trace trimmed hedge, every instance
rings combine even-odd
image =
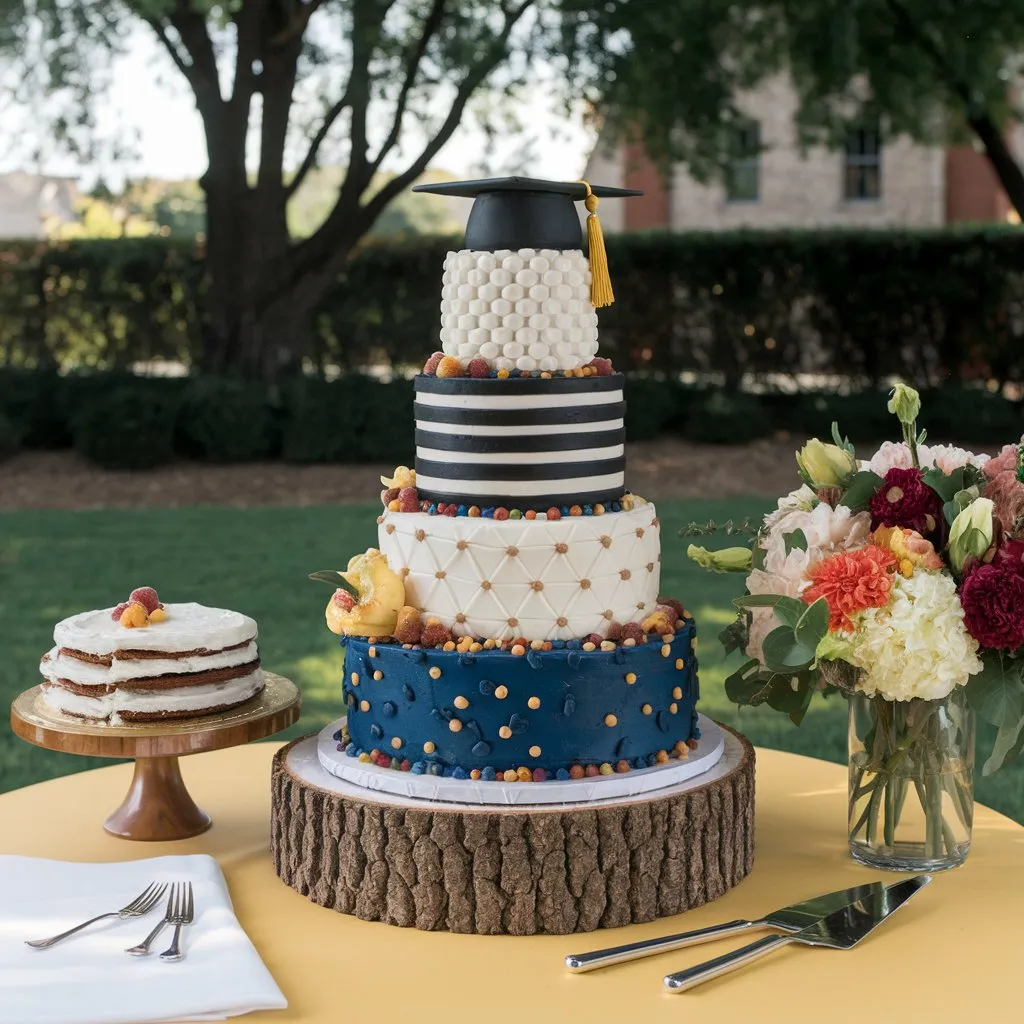
[[[224,463],[278,457],[293,463],[364,462],[409,463],[414,453],[413,386],[409,379],[381,380],[354,375],[328,382],[315,378],[292,379],[275,390],[226,377],[142,378],[121,373],[57,376],[49,372],[0,371],[0,453],[25,437],[36,447],[61,447],[71,438],[81,454],[106,467],[132,469],[159,465],[176,456]],[[886,410],[887,393],[881,390],[837,394],[820,392],[797,394],[732,392],[712,387],[700,388],[654,377],[630,376],[626,381],[627,435],[631,441],[648,441],[667,434],[706,444],[744,443],[784,430],[796,440],[811,436],[829,438],[832,420],[855,441],[866,444],[897,436],[896,424]],[[981,447],[1011,442],[1024,432],[1021,405],[979,387],[948,386],[922,393],[922,422],[933,440],[950,440]]]
[[[623,235],[607,239],[618,303],[602,313],[601,350],[621,369],[674,378],[689,372],[731,390],[798,374],[836,375],[855,391],[897,376],[922,388],[969,380],[1024,381],[1024,235],[1018,229],[994,227],[932,231],[847,230]],[[189,366],[198,362],[204,319],[202,255],[181,241],[147,238],[53,243],[0,242],[0,359],[13,366],[123,368],[166,359]],[[320,308],[311,329],[307,365],[350,372],[369,367],[417,367],[436,346],[440,279],[444,253],[458,242],[448,239],[421,239],[406,243],[367,244],[353,257]]]
[[[22,440],[20,427],[6,414],[0,411],[0,461],[7,459],[18,451]]]

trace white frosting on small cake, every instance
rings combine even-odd
[[[165,604],[166,620],[140,628],[126,628],[111,617],[113,608],[83,612],[63,620],[55,626],[53,637],[56,646],[94,655],[107,656],[118,650],[139,650],[172,653],[202,650],[217,651],[254,640],[258,633],[256,621],[236,611],[208,607],[195,603]]]
[[[85,718],[119,724],[121,712],[165,714],[171,716],[194,716],[210,709],[242,703],[261,691],[264,685],[263,672],[258,669],[250,674],[220,683],[178,688],[157,689],[145,692],[114,690],[100,696],[82,696],[58,686],[45,686],[42,691],[43,701],[57,711]]]
[[[114,658],[110,666],[84,661],[62,653],[59,647],[52,648],[40,663],[40,674],[49,681],[65,680],[82,685],[107,685],[168,675],[198,673],[248,664],[259,657],[257,643],[251,642],[244,646],[189,657],[130,659]]]
[[[442,287],[440,340],[444,353],[458,358],[464,364],[475,358],[483,358],[491,369],[554,371],[579,368],[594,358],[598,349],[597,313],[590,299],[590,267],[582,250],[521,249],[490,251],[463,250],[446,254]]]
[[[529,640],[573,639],[593,633],[605,636],[611,623],[639,622],[655,609],[660,583],[660,529],[654,505],[646,502],[629,511],[599,515],[527,520],[385,512],[379,526],[379,547],[393,569],[405,578],[407,603],[452,629],[454,634],[499,639],[523,637]]]

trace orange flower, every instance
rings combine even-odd
[[[801,597],[809,604],[822,597],[826,599],[830,613],[829,629],[834,630],[854,630],[854,625],[850,617],[852,613],[871,607],[884,607],[888,602],[891,590],[893,573],[898,570],[899,561],[891,552],[879,546],[872,544],[859,550],[838,554],[822,561],[810,569],[807,576],[813,585]]]

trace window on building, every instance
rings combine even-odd
[[[761,148],[759,123],[755,121],[746,121],[732,129],[731,148],[731,156],[726,178],[726,196],[729,201],[756,201],[759,197],[760,152]]]
[[[847,200],[878,200],[881,196],[882,183],[881,176],[881,150],[880,131],[876,125],[853,129],[847,132],[844,155],[844,195]]]

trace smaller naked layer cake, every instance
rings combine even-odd
[[[257,622],[238,612],[190,603],[161,605],[153,588],[138,588],[129,601],[114,608],[83,612],[59,622],[54,629],[54,646],[41,660],[44,702],[56,710],[78,718],[113,724],[197,717],[238,706],[262,691],[264,684],[257,645]]]

